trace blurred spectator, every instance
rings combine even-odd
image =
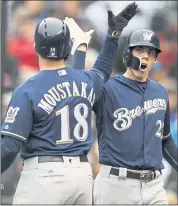
[[[166,78],[161,80],[160,82],[166,89],[167,87],[169,97],[170,113],[170,120],[171,134],[177,145],[178,145],[178,139],[177,134],[178,136],[177,129],[178,112],[177,109],[177,82],[175,78],[168,77]]]
[[[175,70],[177,63],[176,64],[177,60],[177,10],[171,10],[172,11],[168,13],[171,15],[165,16],[166,11],[167,12],[171,9],[169,3],[168,6],[162,9],[160,9],[153,15],[151,23],[151,29],[152,29],[158,33],[160,39],[161,45],[161,50],[163,51],[159,56],[159,60],[164,66],[167,70],[167,73],[170,75],[174,75],[176,70]]]
[[[11,5],[11,10],[13,10],[20,6],[20,5],[24,4],[25,1],[9,1],[9,2]]]
[[[152,30],[158,33],[166,30],[168,26],[168,20],[166,16],[165,15],[165,11],[162,10],[164,9],[158,9],[152,17],[151,24],[150,26]]]
[[[14,89],[16,86],[17,88],[18,82],[18,74],[19,76],[18,69],[18,63],[16,58],[14,57],[7,56],[6,61],[6,65],[4,69],[4,77],[3,81],[5,92],[10,90],[10,91]]]
[[[89,20],[93,23],[95,30],[96,30],[99,37],[100,43],[102,44],[104,40],[104,38],[103,33],[104,35],[107,29],[107,9],[111,9],[115,15],[116,14],[122,11],[127,4],[132,3],[129,1],[95,1],[90,5],[86,8],[85,13]],[[165,5],[165,2],[161,1],[160,2],[156,1],[152,1],[150,4],[150,1],[135,1],[138,5],[139,11],[135,16],[129,23],[127,27],[123,30],[122,35],[126,36],[133,31],[140,28],[145,28],[149,29],[150,27],[151,20],[152,16],[156,11],[156,9],[161,8]]]
[[[93,49],[94,48],[89,48],[87,51],[86,55],[85,68],[85,69],[89,69],[93,68],[93,66],[95,62],[98,55],[98,54],[97,50]]]
[[[16,58],[7,56],[6,59],[6,63],[3,69],[4,70],[3,74],[3,78],[2,99],[3,99],[1,107],[2,117],[4,119],[5,112],[7,111],[7,107],[9,103],[12,92],[18,85],[18,74],[19,76],[18,68],[18,64]]]
[[[150,72],[149,77],[151,79],[157,82],[160,82],[160,80],[165,78],[166,76],[167,78],[168,72],[167,68],[164,68],[162,63],[159,61],[157,61],[153,66]]]
[[[51,16],[51,11],[52,13],[51,9],[48,9],[45,5],[45,1],[25,1],[24,4],[25,9],[27,10],[29,15],[33,17],[35,21],[35,26],[43,19],[47,17]]]
[[[39,21],[46,17],[50,16],[50,9],[45,9],[45,2],[43,1],[16,1],[18,2],[10,1],[12,2],[8,4],[10,5],[8,6],[10,10],[9,13],[11,19],[9,19],[9,24],[8,29],[9,27],[9,33],[13,33],[15,29],[16,31],[17,26],[19,26],[18,22],[20,15],[24,15],[31,16],[31,18],[33,18],[35,27],[39,22]],[[13,22],[12,20],[13,18]]]
[[[75,21],[76,19],[80,19],[81,21],[85,21],[85,17],[84,16],[82,16],[82,11],[81,11],[81,2],[80,1],[61,1],[59,2],[58,6],[55,11],[54,14],[53,14],[55,17],[58,17],[59,19],[65,19],[66,15],[68,17],[74,18],[75,17]],[[83,19],[82,17],[84,17]]]
[[[80,26],[83,31],[88,31],[94,28],[93,24],[86,16],[84,12],[84,8],[82,6],[82,1],[59,1],[58,6],[56,6],[56,9],[52,15],[54,17],[56,17],[60,19],[65,19],[65,17],[74,18],[75,20]],[[92,38],[90,43],[91,47],[96,49],[99,50],[100,50],[100,45],[98,41],[97,33],[95,31],[94,34]]]
[[[172,71],[171,70],[174,66],[173,67],[174,63],[174,62],[177,57],[177,44],[174,39],[170,36],[170,37],[165,35],[165,34],[161,33],[160,35],[159,33],[161,45],[161,50],[163,51],[159,56],[159,60],[167,69],[168,74],[170,74]]]
[[[19,77],[19,83],[23,82],[25,80],[33,75],[39,70],[37,58],[34,48],[34,42],[33,37],[34,39],[34,33],[35,25],[34,18],[28,14],[28,13],[24,8],[23,6],[18,8],[14,14],[14,25],[16,25],[16,29],[13,34],[12,33],[7,41],[7,51],[9,56],[14,57],[16,58],[18,63]]]

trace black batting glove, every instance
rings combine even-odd
[[[137,12],[137,8],[138,6],[135,2],[130,4],[125,8],[125,9],[116,16],[113,14],[111,10],[108,10],[108,27],[109,27],[108,31],[108,35],[112,37],[119,37],[121,34],[123,30],[127,25],[130,20],[134,17]]]

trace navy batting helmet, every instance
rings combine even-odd
[[[64,59],[65,60],[67,59],[70,53],[71,48],[71,44],[70,33],[68,26],[62,21],[56,18],[54,18],[50,17],[50,18],[43,19],[37,26],[35,32],[34,38],[35,44],[35,49],[38,54],[44,58],[56,60]]]
[[[135,69],[139,69],[140,65],[140,59],[132,55],[131,50],[133,47],[140,46],[147,46],[155,49],[157,54],[158,55],[161,51],[160,46],[160,42],[158,37],[156,33],[150,30],[146,29],[141,29],[134,31],[129,37],[127,41],[126,47],[123,56],[123,61],[126,67],[131,67]]]

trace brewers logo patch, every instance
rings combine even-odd
[[[15,118],[17,114],[20,109],[21,108],[17,107],[13,108],[12,106],[10,107],[9,108],[7,112],[7,114],[5,120],[6,123],[13,123],[15,120]]]
[[[149,33],[143,33],[144,41],[151,41],[151,39],[153,35],[153,33],[147,34]]]

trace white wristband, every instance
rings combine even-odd
[[[86,45],[88,49],[88,41],[84,40],[75,40],[72,47],[71,52],[71,53],[73,56],[78,47],[82,44],[86,44]]]

